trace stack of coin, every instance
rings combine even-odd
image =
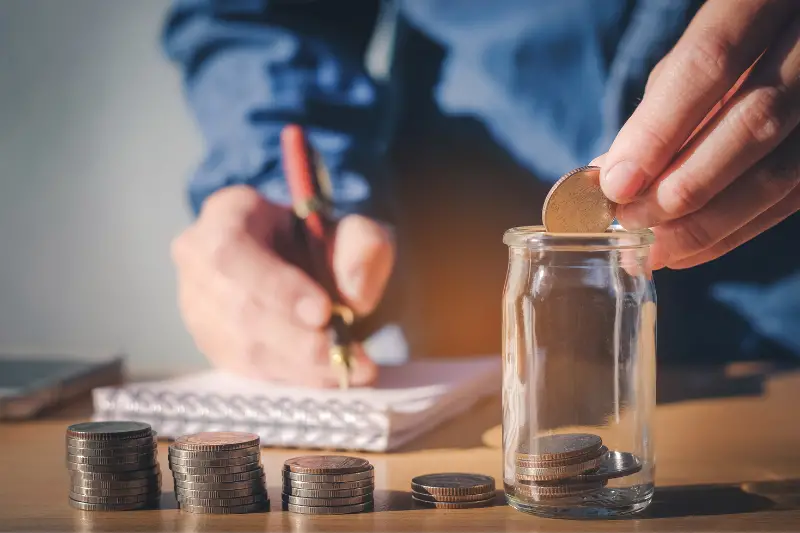
[[[367,460],[354,457],[329,455],[296,457],[285,461],[283,471],[283,492],[282,497],[283,509],[291,512],[305,514],[346,514],[363,512],[373,509],[374,468]]]
[[[66,459],[70,477],[69,503],[73,507],[84,510],[108,511],[141,509],[155,506],[159,503],[161,479],[157,458],[156,435],[148,424],[130,421],[109,421],[73,424],[67,428],[66,437],[67,454]]]
[[[463,473],[438,473],[419,476],[412,479],[411,486],[413,503],[423,506],[448,509],[457,509],[486,506],[491,505],[495,497],[495,479],[486,475]]]
[[[590,434],[557,434],[535,438],[518,450],[515,460],[516,472],[515,492],[518,497],[524,497],[538,501],[588,495],[602,489],[610,479],[631,475],[642,469],[642,462],[633,454],[608,450],[599,436]]]
[[[260,459],[260,438],[256,434],[237,432],[203,432],[179,437],[169,447],[168,456],[170,469],[173,475],[176,496],[181,510],[196,513],[219,514],[238,514],[265,511],[269,509],[269,501],[266,489],[265,476]]]

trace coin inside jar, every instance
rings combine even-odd
[[[528,442],[521,445],[516,455],[517,463],[523,462],[530,463],[532,467],[539,463],[545,463],[565,461],[573,464],[578,457],[586,457],[591,458],[592,454],[598,452],[602,445],[602,440],[598,435],[577,433],[548,435],[534,438]]]
[[[613,221],[615,217],[616,205],[608,199],[602,191],[599,180],[600,168],[593,166],[585,166],[573,170],[562,177],[554,184],[545,199],[542,211],[542,218],[546,231],[556,233],[596,233],[605,231]]]

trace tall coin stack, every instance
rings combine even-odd
[[[68,427],[66,433],[66,463],[70,476],[69,505],[82,510],[107,511],[133,510],[157,506],[160,497],[161,475],[157,460],[157,450],[156,435],[148,424],[130,421],[106,421],[74,424]]]
[[[283,509],[291,512],[305,514],[346,514],[363,512],[373,509],[374,468],[367,460],[355,457],[328,455],[298,457],[285,461],[283,471],[283,490],[282,499]]]
[[[418,476],[411,480],[412,499],[414,503],[421,506],[448,509],[457,509],[488,506],[492,504],[495,498],[495,479],[489,476],[479,474],[459,473],[437,473]]]
[[[168,456],[170,469],[173,475],[176,497],[181,510],[194,513],[219,514],[239,514],[265,511],[269,509],[269,501],[266,489],[265,476],[260,459],[260,438],[256,434],[237,432],[203,432],[179,437],[169,447]]]
[[[641,470],[642,464],[638,457],[627,452],[609,451],[599,436],[590,434],[559,434],[534,438],[528,446],[524,446],[516,453],[516,477],[515,492],[517,496],[540,501],[590,495],[606,486],[609,479],[631,475]]]

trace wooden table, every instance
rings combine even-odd
[[[502,488],[499,400],[486,401],[468,415],[445,425],[397,454],[364,454],[376,467],[376,511],[348,516],[309,517],[280,511],[280,467],[284,459],[298,454],[298,450],[263,450],[263,455],[273,512],[238,516],[192,515],[176,510],[170,473],[166,464],[166,444],[159,445],[163,480],[162,510],[98,513],[75,511],[67,505],[68,478],[64,463],[64,430],[67,424],[87,418],[87,412],[54,414],[41,421],[0,425],[0,530],[7,531],[222,531],[315,531],[525,531],[800,531],[800,371],[790,370],[766,377],[762,391],[734,397],[735,387],[723,388],[725,397],[662,403],[656,412],[657,488],[655,500],[645,514],[635,518],[591,522],[537,518],[514,510],[505,504],[499,492],[496,506],[482,509],[452,510],[413,509],[408,490],[411,477],[426,472],[465,471],[493,474]],[[708,393],[718,383],[754,383],[751,378],[682,370],[674,383]]]

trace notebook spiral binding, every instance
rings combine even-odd
[[[208,394],[154,392],[147,390],[103,388],[93,390],[94,420],[134,419],[151,424],[160,437],[175,438],[180,435],[201,431],[248,431],[260,435],[262,446],[349,449],[369,451],[384,449],[388,436],[388,422],[384,414],[362,401],[345,402],[335,401],[320,402],[308,399],[297,401],[286,398],[274,399],[263,397],[249,398]]]

